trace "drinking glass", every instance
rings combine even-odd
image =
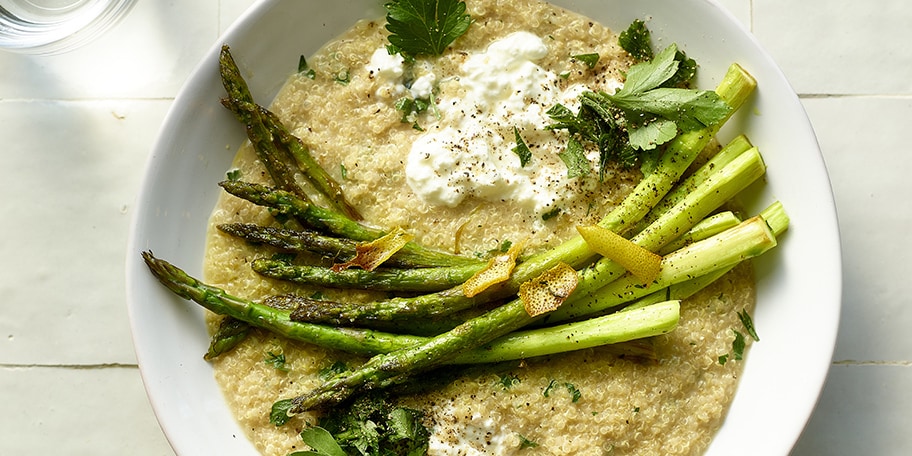
[[[29,54],[55,54],[68,51],[84,44],[101,34],[125,15],[134,4],[136,0],[0,0],[0,49]]]

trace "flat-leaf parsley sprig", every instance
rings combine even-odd
[[[453,0],[393,0],[383,5],[387,11],[387,29],[391,34],[388,39],[395,51],[410,57],[422,55],[440,55],[452,43],[467,31],[472,21],[470,15],[466,13],[466,5],[463,1]]]
[[[729,115],[732,108],[713,91],[682,88],[694,75],[696,63],[672,44],[653,57],[642,49],[648,49],[648,33],[641,30],[637,38],[638,55],[647,59],[629,67],[623,87],[614,93],[587,91],[580,96],[581,108],[576,114],[558,103],[547,112],[554,122],[548,129],[566,129],[581,141],[597,145],[600,152],[600,179],[607,163],[614,160],[626,168],[635,165],[644,151],[651,151],[675,138],[679,133],[696,130],[715,124]]]

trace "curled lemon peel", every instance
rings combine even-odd
[[[565,263],[558,263],[557,265],[546,271],[536,278],[521,284],[519,291],[519,295],[529,316],[534,317],[553,311],[560,307],[563,303],[577,287],[579,279],[577,272],[573,267]]]
[[[516,265],[516,260],[522,249],[523,243],[519,242],[511,246],[508,251],[502,254],[496,255],[489,260],[488,264],[463,283],[463,294],[467,297],[474,297],[490,287],[499,283],[506,281],[510,276]]]
[[[623,267],[644,284],[653,282],[660,274],[662,257],[640,246],[618,234],[606,228],[596,225],[589,226],[578,226],[577,230],[593,251],[617,263]]]
[[[359,243],[356,247],[356,256],[347,262],[332,265],[332,271],[337,272],[356,266],[368,271],[374,270],[398,251],[415,237],[408,233],[400,227],[397,227],[389,233],[372,241]]]

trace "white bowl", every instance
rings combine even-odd
[[[746,30],[720,6],[708,0],[566,0],[553,3],[587,15],[620,32],[635,19],[649,19],[648,25],[660,46],[675,42],[700,63],[701,87],[713,87],[730,63],[738,62],[756,77],[760,86],[751,103],[740,111],[721,133],[723,140],[743,131],[759,147],[768,165],[767,182],[756,189],[748,201],[755,212],[774,200],[782,201],[793,222],[778,248],[756,261],[758,300],[754,318],[761,339],[749,352],[737,394],[726,419],[709,450],[708,455],[753,454],[767,456],[788,454],[812,413],[830,364],[839,319],[841,288],[841,258],[834,201],[814,133],[798,98],[776,65]],[[255,455],[255,451],[229,412],[209,365],[201,358],[209,344],[200,307],[178,298],[157,283],[141,261],[140,252],[147,249],[196,275],[200,276],[206,224],[232,156],[245,137],[234,118],[217,101],[224,95],[217,74],[218,47],[225,42],[253,73],[248,82],[256,100],[271,100],[289,75],[296,70],[299,56],[309,54],[361,18],[382,16],[381,3],[373,0],[341,0],[320,3],[295,0],[267,0],[256,3],[214,44],[175,101],[149,159],[131,230],[126,268],[129,311],[139,365],[155,413],[174,450],[181,455]]]

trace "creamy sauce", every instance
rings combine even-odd
[[[441,119],[415,140],[410,149],[406,169],[408,184],[419,197],[432,204],[454,207],[470,197],[493,203],[509,201],[530,212],[543,213],[560,206],[579,192],[556,154],[566,145],[566,135],[545,128],[553,122],[545,112],[558,103],[577,110],[577,97],[587,88],[580,83],[561,88],[560,76],[535,64],[548,54],[549,50],[542,38],[527,32],[515,32],[490,44],[484,51],[471,54],[466,58],[453,82],[457,96],[442,96],[438,103]],[[533,154],[529,163],[523,166],[513,149],[517,146],[516,131]],[[596,169],[597,151],[590,151],[591,167]],[[591,181],[584,184],[591,187],[596,183]]]

